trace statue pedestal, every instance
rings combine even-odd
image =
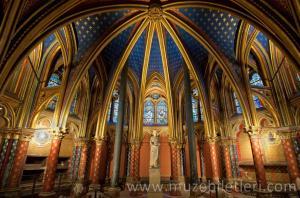
[[[159,167],[157,168],[149,168],[149,184],[152,185],[160,185],[160,169]]]
[[[159,167],[157,168],[149,168],[149,191],[147,195],[148,198],[162,198],[164,193],[158,190],[162,188],[161,187],[160,169]]]

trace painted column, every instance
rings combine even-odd
[[[132,180],[132,183],[135,183],[139,181],[139,170],[140,152],[140,142],[138,141],[134,141],[136,142],[131,143],[130,157],[130,176]]]
[[[196,149],[195,138],[196,140],[195,134],[193,118],[192,109],[191,89],[191,85],[189,73],[188,69],[186,65],[184,65],[184,80],[185,100],[185,101],[186,122],[185,122],[188,134],[189,153],[190,159],[190,185],[194,185],[198,183],[197,162]]]
[[[18,129],[7,129],[5,132],[5,134],[1,151],[0,160],[0,166],[1,164],[0,171],[0,181],[1,187],[5,187],[6,186],[13,163],[16,149],[17,149],[17,146],[20,133]]]
[[[259,128],[255,127],[251,127],[247,129],[246,130],[250,138],[250,140],[252,152],[254,163],[256,175],[256,178],[258,186],[262,189],[266,189],[267,187],[266,173],[265,170],[263,159],[260,144],[260,132]]]
[[[215,183],[219,183],[220,181],[221,174],[220,165],[220,159],[218,145],[218,138],[216,137],[212,137],[208,139],[209,146],[211,159],[212,172],[213,182]]]
[[[12,169],[10,173],[8,185],[8,188],[17,188],[19,185],[21,178],[23,170],[26,160],[29,143],[33,135],[33,130],[27,130],[23,129],[21,133],[17,148],[13,164]]]
[[[103,139],[95,139],[94,160],[93,158],[93,173],[91,179],[91,184],[89,187],[89,191],[95,191],[100,190],[100,181],[101,171],[105,170],[105,166],[107,162],[106,159],[106,141]]]
[[[59,129],[53,132],[53,137],[51,145],[50,152],[47,159],[46,169],[44,175],[42,192],[38,195],[41,197],[54,197],[55,195],[54,189],[55,185],[55,181],[57,165],[58,161],[60,148],[62,140],[65,134],[67,133],[66,130]]]
[[[171,152],[171,178],[173,182],[177,183],[179,178],[179,175],[180,173],[178,160],[180,160],[179,157],[180,157],[178,151],[178,145],[176,141],[172,141],[170,142]]]
[[[88,146],[87,143],[88,143],[87,139],[83,138],[79,138],[76,142],[77,142],[77,151],[78,149],[76,160],[77,158],[78,163],[74,163],[79,166],[76,168],[75,169],[78,174],[76,176],[76,181],[73,187],[73,190],[75,197],[82,197],[86,192],[86,177],[87,171],[86,173],[87,165]]]
[[[223,151],[223,155],[225,163],[225,167],[226,175],[227,182],[231,182],[233,177],[232,172],[231,165],[232,167],[231,163],[230,154],[230,144],[229,140],[221,140],[223,141],[222,143]]]
[[[284,151],[284,152],[288,167],[288,170],[290,177],[291,182],[296,183],[297,180],[300,180],[300,174],[299,170],[296,156],[292,140],[292,133],[288,132],[282,132],[280,136],[281,136],[281,140]],[[300,190],[299,188],[298,190]]]
[[[82,139],[80,144],[81,144],[82,149],[81,152],[80,162],[79,166],[78,177],[79,181],[84,181],[86,178],[87,161],[88,157],[88,140],[86,139]]]
[[[121,74],[120,88],[119,103],[118,116],[118,120],[116,126],[115,139],[114,143],[113,164],[113,171],[111,181],[111,187],[118,187],[120,169],[120,165],[121,151],[122,144],[123,130],[125,106],[126,93],[127,81],[127,75],[128,67],[129,66],[125,65]]]

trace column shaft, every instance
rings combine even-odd
[[[223,145],[223,152],[225,164],[226,176],[227,181],[230,181],[232,178],[231,160],[230,159],[230,150],[229,145]]]
[[[117,187],[118,185],[119,179],[120,165],[121,151],[122,143],[123,131],[124,117],[125,103],[126,95],[127,79],[127,75],[128,67],[129,66],[125,65],[121,74],[120,90],[119,101],[118,117],[118,121],[116,126],[115,137],[114,145],[113,166],[113,172],[111,182],[111,186],[113,187]]]
[[[130,165],[130,176],[132,179],[133,183],[137,182],[139,179],[139,169],[140,153],[140,144],[138,143],[134,143],[132,144],[131,145],[131,151],[130,156],[131,154]]]
[[[180,156],[178,148],[177,143],[173,142],[170,143],[171,147],[171,178],[174,182],[178,182],[180,171],[180,163],[179,165]]]
[[[198,182],[197,163],[196,151],[195,138],[194,125],[192,111],[191,91],[191,85],[190,78],[187,66],[185,64],[184,69],[184,78],[185,98],[185,104],[186,118],[186,122],[185,124],[187,129],[188,135],[189,152],[190,160],[190,184],[197,184]]]
[[[94,155],[93,164],[93,174],[91,180],[92,185],[94,186],[98,186],[100,185],[100,181],[101,171],[105,171],[106,158],[106,154],[105,149],[106,151],[106,142],[103,140],[96,140]]]
[[[220,159],[219,155],[219,151],[216,138],[211,138],[213,139],[209,140],[209,144],[211,159],[212,172],[213,182],[218,183],[220,179],[221,175],[220,164],[219,158]]]
[[[8,186],[9,188],[13,188],[18,187],[21,179],[22,173],[25,163],[27,155],[27,151],[28,149],[29,143],[31,136],[26,136],[28,137],[21,137],[20,141],[19,141],[15,157],[12,169],[10,173],[10,177],[9,179]]]
[[[78,177],[80,181],[81,181],[85,180],[87,165],[87,161],[88,157],[87,158],[88,152],[88,148],[87,141],[83,141],[85,142],[82,142],[82,148],[80,160],[79,169]]]
[[[45,172],[44,177],[43,188],[42,192],[47,193],[51,193],[54,191],[55,181],[56,171],[58,160],[60,148],[62,140],[61,138],[54,138],[52,141],[50,152],[47,159],[47,163]]]
[[[267,187],[267,183],[266,176],[263,159],[261,150],[260,145],[259,136],[258,132],[253,131],[249,130],[251,131],[247,133],[249,133],[251,146],[254,163],[256,173],[256,177],[257,183],[262,189],[266,189]]]
[[[283,147],[284,148],[284,152],[286,159],[288,167],[288,169],[291,181],[293,182],[297,181],[295,180],[300,177],[299,169],[297,163],[297,159],[295,154],[295,150],[294,149],[292,139],[291,141],[290,137],[285,137],[281,139]]]

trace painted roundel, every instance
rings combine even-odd
[[[35,132],[33,139],[35,143],[39,146],[44,146],[49,143],[51,139],[51,135],[49,134],[50,133],[44,130],[39,130]]]

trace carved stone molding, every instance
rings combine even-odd
[[[260,137],[262,129],[260,128],[262,127],[252,126],[248,126],[250,127],[245,127],[244,129],[246,133],[249,133],[247,134],[251,137],[249,138],[256,138]]]
[[[160,4],[156,3],[155,3],[150,6],[148,11],[149,19],[153,21],[158,21],[162,18],[163,14],[163,12]]]
[[[52,131],[52,135],[53,139],[60,139],[60,140],[64,138],[64,136],[68,134],[69,133],[68,129],[64,128],[65,129],[61,128],[57,128]]]
[[[218,136],[212,136],[214,137],[209,137],[205,140],[210,144],[219,142],[220,138]]]

